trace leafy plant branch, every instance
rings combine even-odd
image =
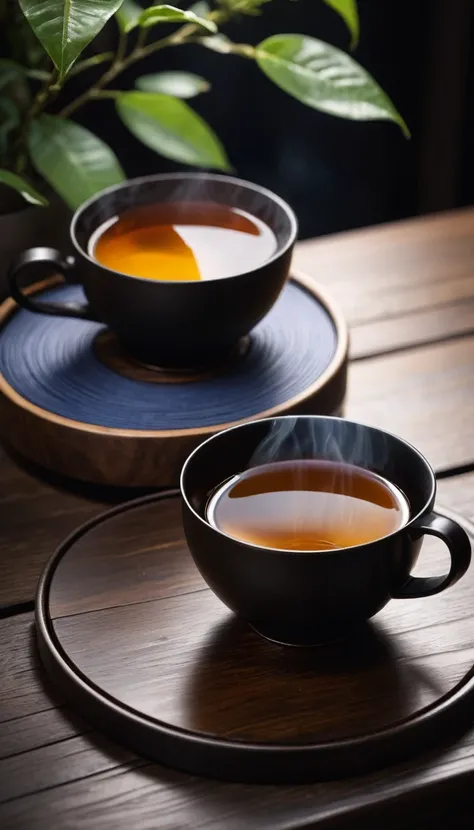
[[[103,90],[124,71],[134,64],[155,53],[169,47],[201,42],[206,46],[206,39],[198,36],[203,33],[198,24],[187,24],[175,32],[149,44],[145,43],[147,28],[140,28],[136,44],[128,55],[126,54],[127,42],[127,33],[122,33],[119,41],[119,45],[110,67],[90,88],[60,111],[60,117],[69,117],[87,102],[97,98],[117,98],[118,91],[114,91],[110,94],[104,94]],[[226,53],[232,53],[243,57],[254,58],[256,53],[254,47],[248,44],[236,44],[225,38]],[[209,20],[221,25],[228,21],[232,15],[227,12],[215,12],[208,15]]]
[[[103,187],[120,182],[125,175],[111,147],[85,128],[71,120],[71,116],[91,100],[112,100],[119,118],[137,139],[158,153],[179,162],[207,168],[231,169],[224,148],[210,126],[185,101],[210,89],[207,80],[189,72],[161,72],[137,78],[135,90],[120,90],[112,86],[123,72],[151,55],[168,48],[195,42],[222,55],[233,54],[252,60],[270,81],[307,106],[331,114],[355,120],[383,119],[395,122],[407,136],[409,130],[394,105],[372,77],[348,54],[309,35],[275,34],[256,45],[232,42],[221,30],[234,16],[259,14],[273,0],[215,0],[212,9],[205,0],[199,0],[186,10],[165,3],[142,8],[133,0],[96,0],[92,6],[88,0],[15,0],[23,12],[22,22],[36,35],[43,49],[43,61],[31,47],[31,39],[22,38],[30,50],[23,64],[14,59],[0,60],[0,111],[6,112],[5,126],[0,125],[0,157],[8,162],[0,173],[0,183],[17,190],[29,201],[44,205],[45,199],[24,176],[33,170],[73,208]],[[111,17],[116,19],[119,33],[117,49],[78,59]],[[87,87],[55,115],[47,113],[52,102],[61,94],[69,79],[87,71],[94,73]],[[350,32],[352,47],[359,37],[359,20],[356,0],[320,0],[336,11]],[[149,37],[168,23],[178,27],[155,39]],[[33,95],[29,84],[41,83]],[[52,68],[45,67],[46,56]]]
[[[176,32],[147,45],[143,41],[146,36],[146,29],[140,29],[139,34],[143,33],[142,38],[138,38],[135,46],[130,53],[126,55],[127,35],[122,33],[119,40],[119,46],[109,69],[87,90],[60,111],[60,117],[68,117],[90,100],[99,97],[111,97],[100,95],[103,88],[112,82],[124,71],[137,62],[167,47],[181,45],[190,41],[199,29],[197,25],[188,25],[182,27]]]

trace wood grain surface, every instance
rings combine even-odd
[[[359,230],[299,243],[295,251],[294,266],[313,277],[328,288],[339,303],[351,327],[371,321],[412,315],[413,320],[428,308],[438,308],[473,298],[472,264],[474,257],[474,208]]]
[[[368,776],[310,786],[264,787],[212,782],[182,774],[135,757],[89,728],[45,686],[35,648],[32,615],[26,614],[0,622],[0,713],[0,821],[7,830],[27,830],[33,826],[41,828],[92,828],[96,830],[128,830],[132,827],[171,830],[188,827],[239,830],[250,827],[272,830],[315,827],[366,828],[386,827],[423,828],[434,827],[469,828],[474,804],[471,785],[474,760],[474,732],[469,733],[453,747],[445,747],[405,764]],[[442,662],[442,649],[439,645],[433,649]],[[445,657],[456,663],[456,652]]]
[[[97,734],[59,699],[38,669],[31,614],[20,614],[0,621],[0,826],[6,830],[165,830],[180,828],[295,830],[298,827],[471,830],[474,816],[474,732],[457,743],[381,773],[311,787],[251,787],[237,784],[219,784],[181,774],[144,761]],[[445,478],[439,482],[439,502],[474,519],[474,474],[453,475],[457,470],[473,468],[474,209],[364,230],[300,244],[293,263],[328,288],[341,305],[351,326],[352,360],[346,414],[393,430],[418,444]],[[129,495],[125,491],[83,489],[67,481],[48,478],[20,465],[7,455],[0,457],[0,609],[5,616],[22,610],[18,603],[32,603],[36,581],[47,558],[65,535],[102,508]],[[469,581],[453,589],[461,592],[450,613],[446,604],[416,630],[408,622],[406,603],[397,603],[397,677],[408,678],[408,690],[422,688],[424,695],[453,681],[473,659],[472,614],[465,614]],[[191,585],[191,572],[184,567],[180,545],[173,545],[171,512],[168,521],[170,567],[166,583],[177,593]],[[101,599],[92,592],[68,598],[71,605],[61,623],[72,629],[73,621],[91,607],[91,615],[112,613],[112,608],[100,611]],[[148,528],[132,529],[118,546],[118,562],[126,558],[127,538],[140,549],[152,575],[155,560]],[[146,576],[140,580],[135,573],[133,603],[148,590],[151,608],[156,601]],[[413,686],[412,668],[429,677],[433,684]],[[426,542],[425,553],[441,558],[442,547]],[[140,605],[124,605],[124,614],[135,614]],[[387,697],[393,708],[396,703],[394,688]],[[202,595],[197,590],[191,596],[198,602]],[[112,578],[106,590],[115,590]]]
[[[255,741],[309,743],[365,734],[400,722],[447,694],[472,667],[474,660],[474,568],[452,589],[434,597],[390,603],[371,624],[347,641],[313,649],[288,649],[264,640],[225,608],[209,590],[199,574],[188,551],[181,525],[180,496],[173,496],[122,509],[86,531],[69,545],[53,573],[47,599],[57,643],[73,664],[94,687],[121,705],[169,725],[216,737]],[[422,572],[437,575],[446,569],[447,550],[427,539],[420,562]]]
[[[397,434],[415,445],[428,459],[438,473],[460,466],[474,463],[474,392],[473,377],[474,355],[474,337],[466,337],[439,344],[416,348],[358,362],[350,367],[345,413],[347,417],[376,426]]]
[[[88,494],[70,485],[69,490],[62,481],[53,485],[14,461],[5,451],[0,449],[0,609],[12,604],[30,602],[33,598],[36,584],[42,569],[57,545],[78,526],[101,510],[106,494],[97,490]]]
[[[351,327],[351,340],[350,355],[353,360],[360,360],[368,357],[379,356],[420,346],[433,344],[472,334],[474,326],[474,298],[468,298],[459,302],[439,307],[430,308],[415,314],[407,313],[402,316],[371,321]]]

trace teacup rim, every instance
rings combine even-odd
[[[229,427],[214,434],[202,442],[188,455],[181,469],[179,484],[181,497],[192,514],[203,525],[223,537],[252,550],[266,551],[270,554],[290,554],[294,556],[331,556],[340,554],[346,551],[353,551],[388,540],[411,526],[422,517],[434,502],[436,494],[436,478],[435,473],[429,461],[414,445],[392,432],[358,421],[337,416],[300,414],[301,415],[284,415],[252,420]],[[335,548],[328,550],[302,550],[275,548],[251,543],[229,535],[205,519],[194,509],[187,496],[184,484],[186,470],[192,460],[204,446],[226,433],[246,427],[276,420],[280,421],[290,419],[298,419],[340,422],[353,424],[389,437],[406,445],[415,453],[429,472],[431,483],[430,493],[421,509],[398,528],[385,536],[355,545]]]
[[[259,266],[237,273],[225,278],[225,282],[237,279],[251,274],[263,267],[269,266],[287,253],[296,242],[298,231],[298,221],[295,213],[290,205],[281,197],[269,189],[257,184],[241,178],[215,173],[205,173],[197,171],[184,172],[164,173],[146,175],[129,179],[114,185],[110,185],[81,203],[75,211],[71,219],[69,228],[70,238],[75,250],[90,263],[110,273],[127,279],[144,283],[150,283],[150,279],[129,274],[110,268],[92,257],[86,249],[81,246],[77,238],[77,225],[81,216],[93,203],[110,194],[134,185],[139,186],[148,182],[157,182],[177,179],[209,179],[226,182],[258,193],[281,207],[289,221],[290,229],[289,238],[283,246],[279,246],[272,256],[262,262]],[[152,283],[182,286],[190,284],[196,285],[196,280],[182,280],[176,281],[153,279]],[[223,281],[221,277],[215,277],[202,282],[206,284],[211,284]]]

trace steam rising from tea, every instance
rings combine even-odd
[[[170,281],[192,281],[225,278],[250,271],[267,261],[277,251],[277,240],[271,229],[257,217],[237,208],[211,202],[183,201],[140,206],[131,208],[102,224],[90,239],[89,254],[102,264],[118,272],[141,278]]]
[[[408,521],[410,509],[406,497],[396,486],[370,470],[384,468],[388,456],[384,433],[371,433],[356,424],[335,419],[284,417],[272,420],[264,437],[253,453],[246,470],[221,485],[210,498],[207,514],[209,521],[225,533],[246,542],[264,547],[287,550],[328,550],[359,545],[391,534]]]
[[[254,467],[226,482],[211,496],[206,514],[210,523],[227,534],[247,543],[275,549],[301,551],[320,551],[360,545],[392,534],[410,518],[408,502],[400,490],[374,473],[347,463],[322,460],[305,459],[280,461]]]

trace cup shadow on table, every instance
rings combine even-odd
[[[353,638],[317,648],[286,648],[266,641],[233,615],[215,626],[206,645],[197,655],[182,699],[187,705],[188,727],[229,738],[247,738],[248,740],[275,740],[294,743],[353,735],[369,728],[370,712],[372,712],[372,722],[383,720],[382,724],[409,716],[413,711],[413,699],[402,680],[396,644],[374,624],[366,624]],[[64,738],[84,737],[89,745],[111,762],[141,775],[141,778],[183,789],[183,797],[190,794],[190,787],[205,796],[205,808],[221,804],[223,797],[233,803],[235,794],[242,790],[242,784],[220,783],[209,791],[202,789],[205,781],[141,757],[84,721],[81,714],[63,699],[60,690],[53,686],[40,663],[34,624],[30,625],[29,650],[34,682],[39,684],[67,726]],[[242,681],[255,681],[254,696],[258,706],[250,709],[248,686],[242,696]],[[423,670],[417,669],[412,683],[430,684]],[[288,695],[282,700],[282,687],[287,685],[293,706],[285,710],[281,703],[288,703]],[[303,690],[305,681],[310,692],[303,695],[304,707],[298,705],[298,689]],[[434,759],[446,750],[442,746],[429,752]],[[358,678],[356,684],[344,682],[355,671]],[[300,729],[302,708],[306,716],[304,733]],[[383,706],[371,706],[383,692]],[[242,659],[242,666],[237,667],[233,661],[238,653]],[[383,719],[373,718],[373,712],[384,713]],[[243,719],[234,716],[243,712]],[[314,716],[308,720],[308,710]]]
[[[197,655],[190,670],[183,703],[186,708],[186,727],[218,737],[254,741],[269,741],[297,743],[315,742],[359,735],[389,726],[408,718],[439,695],[427,672],[402,660],[395,637],[390,637],[374,622],[364,624],[347,639],[310,648],[281,646],[263,639],[244,622],[233,616],[215,627],[206,644]]]

